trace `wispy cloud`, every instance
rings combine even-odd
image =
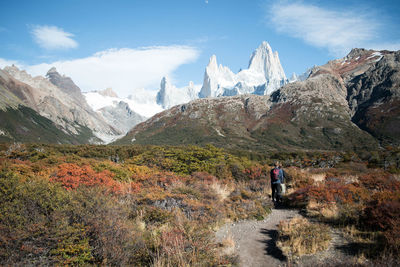
[[[35,42],[41,47],[45,49],[52,50],[65,49],[69,49],[78,47],[78,43],[74,40],[72,38],[74,35],[70,33],[66,32],[62,29],[55,26],[51,26],[43,25],[45,26],[38,25],[34,25],[31,32]]]
[[[268,10],[268,20],[278,31],[293,37],[302,39],[307,43],[317,47],[326,48],[336,56],[342,56],[350,51],[351,48],[357,47],[374,48],[373,46],[380,46],[374,40],[378,35],[381,25],[375,18],[374,14],[355,10],[346,9],[333,11],[315,5],[307,4],[300,2],[286,2],[277,2],[271,5]]]
[[[126,96],[130,94],[135,94],[135,89],[145,88],[146,89],[158,89],[162,77],[166,75],[172,75],[175,70],[183,64],[189,63],[197,59],[199,55],[199,51],[195,48],[190,46],[156,46],[133,49],[128,48],[118,49],[111,49],[99,52],[89,57],[65,61],[58,61],[50,63],[44,63],[26,67],[27,71],[32,75],[45,75],[48,70],[52,67],[56,67],[59,72],[72,78],[75,83],[84,91],[88,91],[104,89],[111,86],[120,96]]]

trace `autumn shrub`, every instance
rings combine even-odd
[[[118,196],[112,196],[100,188],[87,188],[83,187],[71,192],[74,197],[71,212],[70,222],[78,223],[84,225],[88,235],[93,257],[96,263],[108,265],[118,266],[131,264],[135,265],[137,262],[148,261],[149,257],[146,248],[144,233],[134,221],[129,220],[131,213],[129,202],[119,202]],[[138,258],[137,255],[142,255],[142,258]]]
[[[359,177],[359,180],[362,186],[372,191],[385,191],[383,190],[392,191],[400,191],[400,181],[396,180],[393,176],[383,172],[377,172],[369,174],[363,175]]]
[[[155,259],[156,266],[219,266],[220,260],[216,253],[216,245],[213,241],[212,235],[212,231],[187,219],[188,218],[177,209],[173,214],[176,220],[166,227],[162,229],[158,237],[157,247],[156,245],[157,256]]]
[[[329,227],[325,225],[311,222],[304,218],[296,217],[292,219],[280,222],[278,227],[279,235],[277,245],[282,251],[285,256],[290,260],[297,256],[301,256],[307,254],[312,254],[316,252],[326,250],[330,244],[331,238]]]
[[[399,255],[400,249],[400,228],[399,224],[400,212],[400,191],[391,192],[385,192],[377,193],[372,201],[367,204],[364,210],[363,217],[362,216],[363,225],[373,230],[380,231],[383,233],[383,247],[393,253],[393,255]]]
[[[58,254],[51,254],[55,257],[48,256],[58,245],[58,238],[62,238],[63,222],[68,221],[66,215],[66,210],[71,202],[71,198],[69,194],[59,186],[49,183],[44,180],[22,178],[18,175],[3,170],[0,174],[0,233],[2,242],[0,242],[0,262],[5,265],[24,264],[50,265],[58,261]],[[73,261],[82,262],[86,261],[91,262],[90,256],[84,257],[78,256],[82,253],[86,255],[90,250],[86,244],[82,244],[81,249],[74,255],[68,254],[68,257],[73,257]],[[78,230],[71,234],[77,236],[78,240],[82,238],[81,234]]]
[[[285,183],[291,187],[291,188],[296,189],[302,188],[313,184],[313,181],[310,176],[307,172],[297,167],[290,167],[284,169],[287,174],[287,175]]]
[[[50,181],[54,182],[58,182],[62,184],[62,186],[68,190],[75,189],[81,186],[103,186],[115,193],[132,192],[136,192],[141,187],[137,184],[132,182],[128,183],[119,183],[113,179],[114,174],[107,170],[104,170],[100,172],[95,172],[90,166],[86,165],[81,167],[75,164],[65,163],[58,166],[58,170],[55,176],[51,177]]]
[[[150,257],[143,237],[144,233],[129,218],[130,210],[115,197],[99,187],[80,187],[69,192],[56,183],[52,183],[44,179],[32,178],[26,178],[3,170],[0,174],[0,241],[0,264],[5,265],[85,265],[92,264],[123,265],[150,262]],[[136,255],[142,255],[139,259]]]
[[[127,182],[131,181],[131,172],[119,164],[114,163],[110,162],[101,162],[99,163],[94,165],[93,169],[97,172],[102,172],[106,170],[107,170],[113,174],[113,179],[118,181],[121,182]]]

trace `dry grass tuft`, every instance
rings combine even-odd
[[[233,235],[228,235],[223,241],[222,239],[221,246],[221,254],[224,255],[230,256],[235,254],[235,242],[232,236]]]
[[[281,221],[279,225],[279,238],[277,244],[282,251],[288,258],[290,260],[295,256],[301,256],[307,254],[313,254],[319,251],[322,251],[327,249],[330,243],[331,238],[330,231],[329,227],[325,225],[321,224],[312,223],[308,220],[304,218],[300,217],[296,217],[290,220]]]
[[[214,179],[210,185],[210,187],[215,193],[218,197],[220,201],[223,201],[228,198],[231,193],[233,190],[233,188],[232,188],[226,184],[221,184],[218,180]]]
[[[321,173],[317,174],[313,174],[309,177],[314,180],[314,183],[321,183],[325,181],[326,175],[325,173]]]
[[[307,204],[306,209],[308,217],[309,216],[314,217],[318,217],[327,220],[333,220],[338,218],[339,216],[339,209],[336,203],[335,202],[327,203],[321,203],[311,199]]]

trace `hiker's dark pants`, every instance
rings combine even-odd
[[[278,183],[271,183],[272,195],[272,200],[275,201],[279,201],[281,200],[280,189],[280,184]]]

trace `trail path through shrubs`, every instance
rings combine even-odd
[[[286,259],[278,247],[276,247],[276,242],[278,225],[280,221],[290,219],[299,214],[297,210],[277,209],[273,209],[271,213],[264,221],[244,221],[236,223],[227,224],[218,230],[216,234],[217,241],[222,241],[230,237],[234,240],[235,246],[235,251],[239,256],[240,266],[252,267],[273,266],[286,266]]]

